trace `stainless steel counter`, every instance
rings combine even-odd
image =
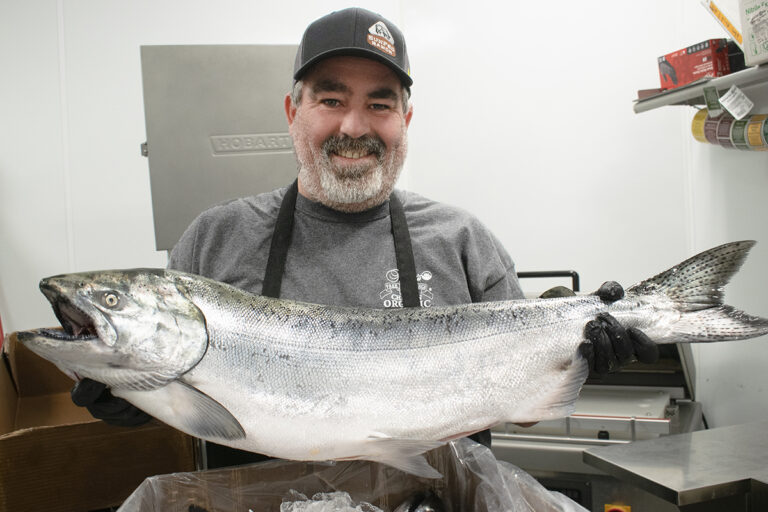
[[[768,510],[766,491],[768,487],[768,421],[758,422],[662,437],[625,444],[588,448],[583,455],[584,462],[621,480],[629,482],[678,506],[683,510],[709,510],[705,504],[719,502],[719,508],[727,502],[729,508],[719,510]]]

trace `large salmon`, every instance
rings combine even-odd
[[[140,269],[69,274],[43,279],[40,284],[64,330],[39,330],[19,333],[20,341],[75,379],[86,377],[108,384],[114,393],[166,423],[192,435],[223,444],[276,457],[295,460],[364,459],[379,461],[423,476],[438,476],[419,454],[444,442],[503,422],[533,422],[569,415],[589,369],[578,351],[586,323],[601,312],[610,312],[626,327],[636,326],[658,343],[736,340],[768,334],[768,322],[723,304],[723,287],[743,262],[754,242],[744,241],[717,246],[627,290],[624,299],[608,304],[593,296],[483,303],[448,307],[388,310],[334,307],[261,297],[199,276],[161,269]]]

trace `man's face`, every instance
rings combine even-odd
[[[337,210],[351,212],[362,211],[382,203],[390,194],[402,168],[407,149],[406,134],[412,112],[404,113],[402,109],[403,89],[400,81],[390,68],[371,59],[344,56],[325,59],[313,67],[303,78],[302,100],[296,107],[287,95],[285,102],[286,114],[298,161],[301,167],[299,174],[299,191],[305,196]]]

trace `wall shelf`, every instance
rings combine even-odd
[[[671,105],[704,105],[703,88],[714,86],[721,95],[733,85],[743,88],[763,83],[768,88],[768,64],[763,64],[758,66],[749,68],[721,77],[711,79],[668,91],[640,100],[635,100],[633,107],[634,113],[640,113],[664,106]]]

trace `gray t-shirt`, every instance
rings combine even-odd
[[[292,238],[287,257],[281,291],[281,298],[324,304],[384,308],[401,306],[398,276],[388,202],[362,213],[348,214],[333,210],[299,195],[297,199]],[[498,240],[475,218],[465,211],[429,200],[417,194],[398,190],[396,194],[403,204],[412,244],[422,307],[523,298],[512,261]],[[187,229],[171,253],[168,267],[219,280],[257,294],[261,291],[271,240],[281,201],[287,189],[283,188],[272,192],[235,200],[212,207],[197,217]]]

